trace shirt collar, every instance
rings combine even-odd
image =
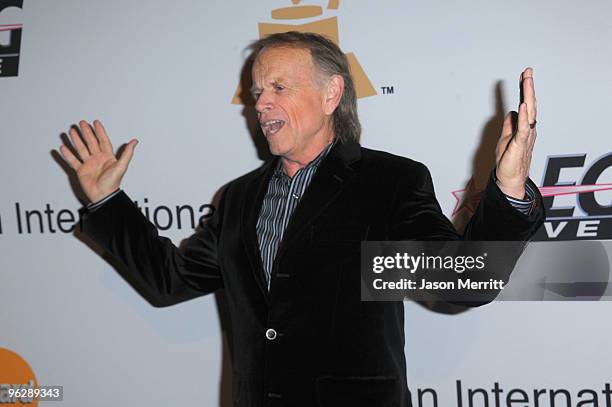
[[[336,137],[331,143],[330,143],[310,162],[304,167],[299,169],[295,176],[302,171],[314,167],[318,167],[322,160],[327,156],[329,152],[336,143]],[[274,177],[283,177],[281,176],[289,177],[285,173],[282,165],[282,161],[283,160],[279,159],[274,172]]]

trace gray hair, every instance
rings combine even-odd
[[[358,142],[361,134],[361,127],[357,113],[357,99],[356,92],[348,61],[345,55],[339,47],[329,39],[321,35],[313,33],[305,33],[294,31],[272,34],[253,43],[250,47],[253,51],[251,55],[252,61],[256,60],[259,54],[267,48],[278,47],[291,47],[309,50],[314,64],[327,80],[333,75],[340,75],[344,81],[344,90],[339,103],[332,116],[333,129],[336,137],[343,141],[353,140]]]

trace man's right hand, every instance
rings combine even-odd
[[[125,149],[119,158],[115,156],[112,145],[101,122],[97,120],[93,122],[95,134],[88,122],[81,120],[79,124],[83,140],[74,127],[68,132],[77,156],[65,145],[60,146],[60,152],[66,161],[76,172],[81,187],[86,196],[93,202],[99,201],[118,189],[122,178],[134,153],[134,149],[138,141],[134,138],[126,145]]]

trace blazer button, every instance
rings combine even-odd
[[[272,330],[271,328],[266,331],[266,338],[269,340],[273,340],[277,337],[277,333],[273,328]]]

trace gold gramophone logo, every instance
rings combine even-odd
[[[337,16],[333,16],[316,20],[311,22],[294,24],[282,23],[259,23],[259,37],[263,38],[268,35],[278,33],[290,31],[307,32],[312,32],[323,35],[332,40],[335,44],[339,45],[339,33]],[[284,21],[289,20],[300,20],[316,18],[323,15],[324,11],[321,6],[313,5],[298,5],[302,0],[292,0],[293,6],[280,8],[272,10],[271,15],[272,19]],[[346,54],[355,85],[358,98],[376,95],[377,93],[354,54],[351,52]],[[339,4],[340,0],[329,0],[327,7],[327,13],[332,13],[339,8]],[[236,92],[232,100],[232,104],[243,104],[241,96],[241,87],[240,83]]]

